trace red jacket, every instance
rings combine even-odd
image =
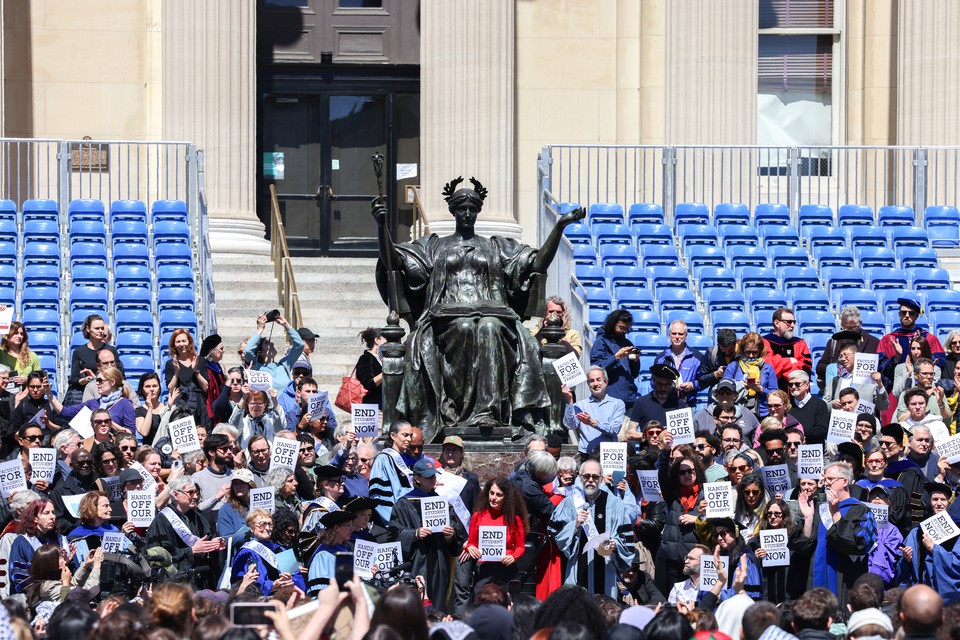
[[[809,347],[804,340],[795,337],[790,341],[786,341],[772,332],[763,337],[765,348],[764,360],[773,366],[780,388],[786,390],[787,377],[792,371],[802,370],[809,374],[812,370],[812,359]]]
[[[502,514],[495,516],[487,509],[473,514],[470,520],[470,528],[467,546],[479,546],[479,526],[505,526],[504,518]],[[507,554],[512,556],[516,560],[524,554],[525,530],[521,518],[516,517],[513,526],[507,526],[507,539],[506,544]]]

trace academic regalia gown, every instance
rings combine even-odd
[[[960,549],[956,546],[960,536],[946,541],[941,545],[934,545],[932,553],[928,553],[920,538],[920,527],[915,527],[905,539],[904,546],[913,548],[913,557],[910,563],[905,558],[901,559],[901,580],[907,586],[918,584],[925,584],[936,590],[942,596],[945,605],[960,601]],[[960,503],[955,502],[948,507],[948,513],[954,521],[960,523]]]
[[[258,575],[257,582],[263,595],[269,595],[273,589],[273,583],[279,578],[281,573],[278,567],[271,565],[256,551],[241,546],[253,538],[249,538],[239,545],[231,567],[231,584],[235,584],[242,580],[243,576],[247,573],[249,565],[256,564]],[[270,540],[255,540],[277,555],[285,551],[284,547]],[[292,579],[295,586],[306,592],[306,584],[300,571],[291,574]]]
[[[898,562],[901,555],[899,548],[903,542],[903,536],[893,523],[889,522],[882,527],[878,529],[878,540],[876,546],[868,553],[868,571],[879,576],[883,579],[886,588],[892,588],[896,586],[898,574]]]
[[[877,486],[882,486],[888,489],[890,499],[889,512],[889,522],[898,528],[904,537],[913,527],[910,506],[909,495],[904,486],[897,481],[886,477],[876,482],[864,477],[857,481],[856,485],[862,487],[868,491]]]
[[[369,497],[376,504],[373,516],[375,521],[382,526],[387,526],[391,518],[391,512],[397,500],[412,489],[412,479],[400,471],[391,456],[383,452],[375,457],[371,470],[369,481]],[[404,455],[404,461],[410,469],[416,461]]]
[[[307,582],[308,594],[313,595],[329,586],[330,582],[335,579],[336,553],[352,553],[346,545],[320,545],[310,563]]]
[[[839,503],[841,518],[828,529],[824,525],[818,514],[813,515],[818,518],[818,540],[813,563],[813,587],[826,587],[837,595],[841,607],[845,606],[847,593],[859,576],[867,572],[867,555],[877,541],[877,530],[876,521],[871,510],[859,501],[849,497]]]
[[[926,516],[926,508],[923,503],[925,478],[921,468],[914,462],[905,458],[889,465],[884,474],[888,478],[895,480],[904,486],[909,502],[910,521],[913,526],[918,525]]]

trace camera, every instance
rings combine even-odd
[[[275,309],[265,313],[267,323],[268,322],[275,322],[280,316],[280,311],[277,309]]]

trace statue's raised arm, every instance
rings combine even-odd
[[[586,215],[586,211],[583,207],[579,207],[560,216],[547,238],[538,252],[534,265],[534,271],[541,273],[545,273],[553,260],[559,247],[559,243],[565,228],[571,224],[578,222],[584,219]]]

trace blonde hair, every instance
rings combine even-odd
[[[115,388],[120,391],[122,395],[128,399],[132,399],[128,396],[128,391],[124,383],[125,379],[122,372],[116,367],[111,366],[101,369],[97,374],[114,383]]]
[[[265,518],[272,522],[272,514],[268,510],[261,508],[250,510],[246,517],[245,522],[248,527],[252,528],[254,523],[258,519]]]
[[[760,421],[760,428],[761,432],[766,431],[772,429],[782,429],[783,427],[782,422],[775,417],[769,416]]]
[[[172,582],[165,582],[154,588],[149,607],[149,619],[153,625],[172,631],[181,637],[188,636],[192,624],[194,591],[190,586]]]

